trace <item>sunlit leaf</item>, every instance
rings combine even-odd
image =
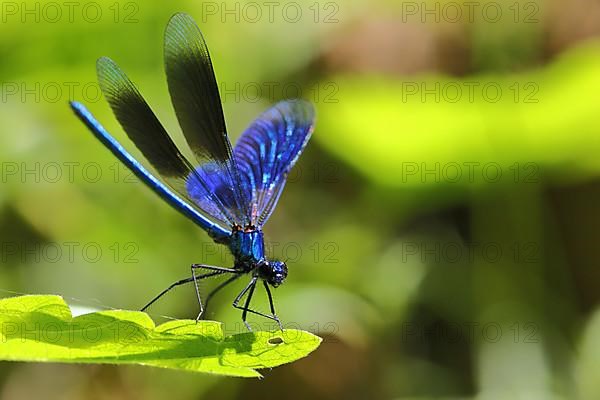
[[[224,375],[246,377],[261,377],[255,369],[270,368],[294,361],[307,355],[318,347],[321,341],[319,337],[305,331],[289,330],[270,332],[251,332],[225,336],[220,323],[212,321],[175,320],[156,326],[147,314],[134,311],[112,310],[86,314],[73,318],[70,310],[61,297],[36,295],[9,298],[0,300],[0,359],[16,361],[119,364],[135,364]]]

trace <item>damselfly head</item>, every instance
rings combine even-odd
[[[272,261],[265,261],[261,262],[258,266],[258,272],[260,277],[273,287],[277,287],[284,282],[287,276],[288,272],[286,263],[282,261],[274,260]]]

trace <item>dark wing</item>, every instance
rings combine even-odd
[[[215,219],[229,225],[236,221],[206,181],[197,173],[187,159],[182,155],[168,135],[166,131],[134,85],[120,68],[109,58],[103,57],[97,61],[97,71],[100,87],[105,97],[109,103],[117,119],[129,137],[157,171],[168,186],[191,204],[196,203],[202,211],[208,214]],[[191,179],[196,184],[206,189],[204,198],[202,202],[194,201],[188,194],[187,187]]]
[[[293,167],[307,143],[313,130],[315,118],[314,107],[309,103],[302,100],[290,100],[279,102],[260,116],[247,128],[238,141],[234,149],[234,157],[240,172],[243,187],[250,197],[251,220],[253,225],[262,226],[270,216],[285,184],[288,173]]]
[[[199,164],[196,176],[189,179],[187,189],[190,195],[202,209],[206,202],[211,203],[210,193],[219,198],[236,223],[240,225],[246,225],[250,222],[247,217],[248,213],[244,208],[248,202],[240,188],[240,182],[227,133],[218,88],[207,47],[200,31],[192,18],[188,14],[178,13],[170,19],[165,32],[165,67],[170,95],[182,131]],[[207,182],[208,186],[202,186],[196,177],[200,177]]]
[[[180,198],[149,172],[132,156],[115,140],[93,116],[83,105],[77,102],[71,102],[70,105],[75,113],[103,144],[137,176],[147,185],[166,201],[176,209],[192,220],[217,240],[222,240],[229,236],[230,232],[209,220],[188,203]]]

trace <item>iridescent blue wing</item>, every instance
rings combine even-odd
[[[234,157],[240,172],[243,187],[250,199],[251,221],[254,226],[262,226],[270,216],[286,182],[287,175],[296,162],[307,143],[312,133],[315,119],[315,111],[311,104],[302,100],[287,100],[278,103],[258,117],[246,130],[239,139],[234,149]]]
[[[208,183],[197,173],[189,162],[181,153],[173,142],[160,122],[134,85],[120,68],[110,59],[103,57],[97,61],[97,71],[100,88],[112,109],[115,116],[129,137],[159,174],[165,183],[181,197],[189,203],[196,209],[225,224],[233,224],[233,220],[220,200],[211,190],[206,190],[207,196],[206,200],[197,206],[188,193],[187,186],[190,179],[208,189]]]
[[[240,180],[227,133],[218,88],[208,50],[202,35],[194,20],[187,14],[177,13],[170,19],[165,32],[165,67],[170,95],[180,125],[185,137],[199,164],[194,175],[188,181],[187,190],[190,196],[202,209],[214,203],[210,195],[217,196],[227,212],[227,217],[237,224],[244,226],[249,223],[246,207],[248,203],[244,193],[240,188]],[[205,181],[208,185],[202,185],[198,178]]]

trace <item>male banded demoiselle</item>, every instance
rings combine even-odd
[[[228,138],[218,87],[208,50],[200,29],[189,15],[178,12],[169,21],[165,30],[164,59],[169,91],[179,124],[195,158],[194,164],[184,157],[135,86],[115,62],[104,56],[97,61],[97,76],[103,93],[124,131],[158,173],[158,178],[153,175],[115,140],[83,105],[77,102],[70,103],[75,113],[101,142],[145,183],[167,202],[206,231],[214,241],[227,246],[235,260],[232,268],[199,264],[191,264],[191,276],[173,283],[143,307],[142,312],[174,287],[194,281],[200,310],[197,319],[201,318],[205,309],[197,283],[201,279],[221,275],[230,275],[207,295],[204,305],[220,290],[243,276],[249,276],[249,282],[233,301],[233,307],[242,310],[242,320],[250,330],[247,314],[252,313],[271,319],[282,325],[276,314],[270,289],[283,283],[289,273],[285,262],[266,258],[262,228],[272,213],[285,185],[287,176],[307,144],[314,127],[315,113],[312,104],[302,100],[287,100],[279,102],[258,117],[243,133],[233,149]],[[269,301],[270,315],[250,308],[251,299],[259,282],[264,287]]]

